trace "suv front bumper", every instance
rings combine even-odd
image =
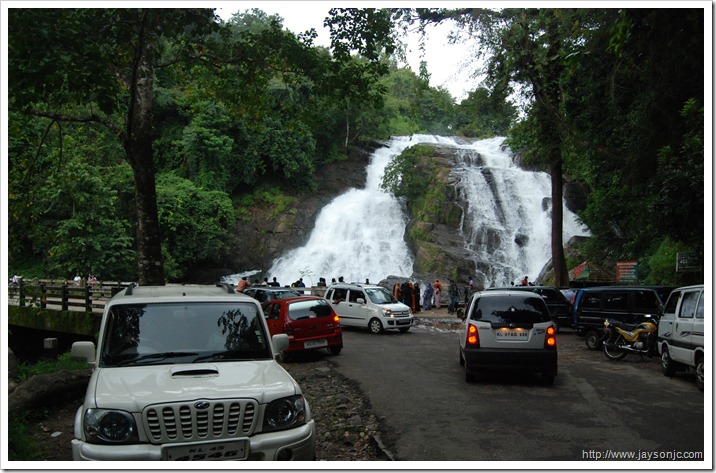
[[[308,461],[315,460],[315,422],[312,420],[301,426],[293,429],[275,432],[257,434],[249,438],[249,453],[246,460],[253,461],[270,461],[279,459],[279,452],[283,457],[287,455],[286,449],[291,451],[288,459],[298,461]],[[72,439],[73,460],[78,461],[157,461],[162,460],[162,445],[158,445],[146,443],[123,445],[107,445],[91,444],[79,439]]]

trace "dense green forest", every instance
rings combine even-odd
[[[282,18],[254,10],[239,13],[224,23],[209,9],[10,9],[8,17],[8,269],[28,277],[93,274],[102,279],[137,280],[145,284],[179,280],[192,268],[214,265],[232,251],[232,228],[256,201],[281,207],[288,192],[314,190],[313,172],[328,162],[347,159],[347,149],[394,135],[426,133],[475,137],[506,136],[514,152],[553,175],[553,195],[561,195],[562,175],[583,182],[590,191],[586,210],[579,215],[594,235],[586,249],[589,257],[601,261],[638,260],[643,282],[673,284],[681,282],[673,271],[676,252],[704,253],[704,9],[521,9],[487,10],[333,9],[327,19],[332,39],[330,48],[315,46],[312,32],[296,34],[282,28]],[[486,82],[458,104],[445,89],[431,87],[429,74],[400,67],[400,27],[417,27],[449,19],[485,51]],[[561,238],[553,243],[553,253],[561,251]]]

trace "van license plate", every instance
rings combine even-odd
[[[174,445],[163,447],[162,454],[162,459],[170,461],[200,461],[223,460],[243,460],[247,458],[248,452],[248,440],[242,440],[220,441],[216,442]]]
[[[315,348],[326,347],[328,344],[327,339],[321,339],[319,340],[313,340],[305,341],[304,344],[304,348],[308,349],[311,348]]]
[[[496,332],[496,341],[527,341],[529,334],[527,330],[515,329],[498,329]]]

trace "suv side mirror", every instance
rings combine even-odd
[[[96,349],[94,343],[90,341],[79,341],[73,343],[71,349],[71,357],[76,360],[85,361],[89,364],[94,365],[96,360]]]
[[[289,336],[286,334],[277,334],[272,336],[272,344],[274,352],[274,356],[276,356],[282,352],[289,347]]]

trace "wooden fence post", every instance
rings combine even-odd
[[[68,302],[69,296],[68,286],[66,284],[62,286],[62,292],[61,296],[62,301],[61,303],[62,309],[63,311],[67,311],[69,306]]]

